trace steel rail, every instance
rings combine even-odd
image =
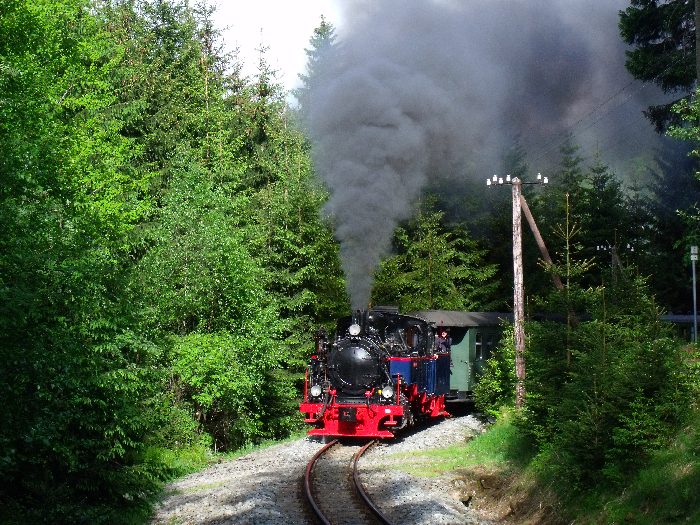
[[[312,493],[311,474],[317,460],[328,450],[338,443],[338,439],[332,441],[320,449],[312,458],[307,465],[305,473],[304,484],[305,493],[308,501],[312,508],[312,509],[323,525],[332,525],[330,521],[326,518]]]
[[[377,440],[369,442],[360,449],[355,455],[353,461],[353,481],[358,494],[377,519],[384,525],[392,525],[392,523],[378,508],[367,493],[360,479],[358,468],[358,460],[369,448],[377,443]]]

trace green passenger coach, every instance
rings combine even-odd
[[[471,312],[436,310],[417,311],[411,314],[424,319],[435,326],[437,330],[441,328],[447,328],[451,341],[451,362],[450,389],[447,399],[464,401],[472,399],[472,391],[482,372],[486,361],[491,355],[502,335],[504,323],[512,323],[512,313],[490,312]]]

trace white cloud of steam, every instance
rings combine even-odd
[[[499,163],[500,154],[516,134],[526,145],[547,143],[631,80],[624,68],[624,46],[617,31],[617,13],[627,5],[623,0],[578,1],[568,0],[380,0],[345,1],[344,26],[323,77],[316,81],[311,93],[307,122],[312,137],[315,166],[331,192],[326,211],[333,216],[353,308],[365,308],[369,301],[373,272],[389,248],[396,225],[409,216],[429,180],[474,175],[486,178]],[[633,108],[638,113],[643,105],[642,101]]]

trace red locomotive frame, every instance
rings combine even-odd
[[[376,388],[365,392],[366,403],[352,403],[338,401],[337,391],[333,388],[328,389],[328,402],[315,402],[309,400],[309,376],[307,371],[305,379],[304,400],[300,405],[300,410],[304,415],[305,422],[315,426],[308,431],[308,435],[374,438],[393,438],[396,431],[412,424],[414,419],[447,416],[451,415],[445,410],[445,393],[437,394],[419,386],[417,382],[407,382],[401,373],[391,374],[395,377],[394,394],[390,400],[380,403],[371,401],[378,398]],[[424,369],[438,368],[438,363],[446,363],[449,370],[449,353],[438,353],[427,356],[391,357],[385,359],[391,370]],[[313,356],[312,361],[318,358]]]

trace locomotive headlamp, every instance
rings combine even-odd
[[[359,324],[354,323],[352,324],[351,324],[349,328],[349,332],[351,336],[356,336],[360,334],[361,328]]]
[[[322,393],[322,389],[320,385],[316,384],[311,387],[310,392],[311,396],[315,397],[319,397]]]
[[[387,385],[382,388],[382,395],[385,399],[389,399],[390,398],[394,395],[394,391],[392,385]]]

